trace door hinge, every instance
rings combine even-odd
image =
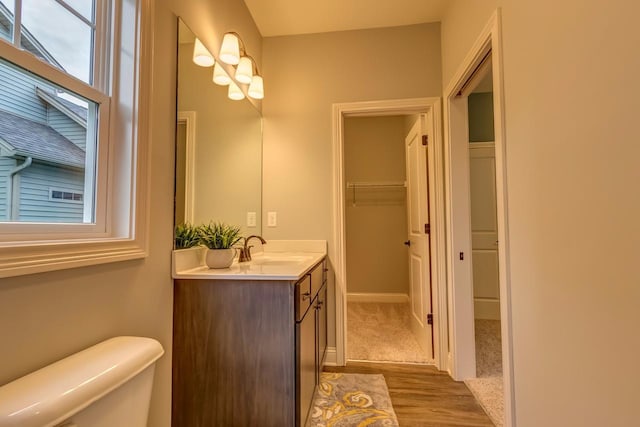
[[[422,144],[423,146],[427,146],[428,144],[428,135],[423,135],[422,138]]]
[[[433,314],[429,313],[431,314],[427,314],[427,324],[432,325],[433,325]]]
[[[430,234],[431,230],[430,224],[425,224],[424,226],[424,230],[425,234]]]

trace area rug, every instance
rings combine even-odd
[[[307,424],[308,427],[398,427],[398,423],[383,375],[330,373],[322,373],[319,387],[316,393]]]
[[[430,359],[420,346],[411,330],[409,303],[374,303],[348,302],[347,325],[347,356],[348,360],[406,363],[429,363]]]

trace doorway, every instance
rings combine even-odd
[[[433,363],[432,325],[426,322],[427,313],[431,314],[431,291],[427,251],[420,251],[423,232],[419,229],[416,237],[410,238],[410,220],[419,221],[418,197],[410,197],[418,191],[419,184],[415,178],[421,173],[426,174],[426,157],[421,149],[422,124],[426,119],[424,114],[346,117],[344,121],[344,162],[346,182],[345,202],[347,283],[347,360],[353,361],[412,363]],[[412,215],[410,205],[414,206],[416,214]]]
[[[333,108],[334,118],[334,238],[331,253],[336,273],[336,364],[345,366],[348,353],[348,301],[349,287],[347,243],[347,205],[352,202],[354,188],[347,187],[348,183],[358,183],[347,179],[345,165],[345,137],[346,121],[350,118],[392,116],[415,116],[420,113],[427,113],[426,121],[430,127],[430,139],[433,156],[424,159],[425,171],[427,159],[431,166],[429,170],[430,177],[429,184],[434,190],[428,194],[434,202],[430,206],[432,228],[427,240],[432,248],[431,278],[433,301],[430,313],[425,312],[424,325],[428,320],[425,314],[432,314],[433,328],[433,345],[431,361],[439,368],[446,369],[448,349],[447,344],[447,335],[445,278],[446,268],[444,257],[438,254],[445,254],[443,171],[443,150],[440,127],[440,100],[436,98],[422,98],[418,99],[378,101],[342,104],[335,104]],[[426,273],[417,279],[423,286],[428,285]],[[362,193],[356,191],[356,204],[364,199],[359,198]],[[401,191],[401,189],[388,188],[387,191]],[[386,196],[394,201],[393,193]],[[422,296],[429,296],[428,289]],[[346,194],[351,191],[351,195]]]
[[[505,144],[500,16],[498,9],[490,19],[445,91],[444,119],[446,136],[445,162],[446,166],[447,212],[448,289],[450,297],[451,326],[450,330],[451,358],[450,369],[455,380],[473,380],[484,368],[478,369],[482,343],[476,346],[476,337],[484,333],[475,316],[496,317],[495,309],[499,307],[499,338],[497,353],[501,363],[502,378],[496,375],[496,386],[501,386],[504,414],[495,421],[497,425],[513,426],[514,410],[514,396],[512,372],[511,318],[506,183]],[[487,75],[492,86],[493,128],[493,144],[470,146],[469,97]],[[491,209],[493,202],[488,203],[478,214],[473,212],[473,198],[477,198],[495,194],[495,214]]]
[[[467,98],[469,133],[468,139],[469,159],[471,242],[471,255],[473,290],[474,330],[476,365],[476,378],[468,378],[464,381],[496,425],[501,426],[504,412],[500,308],[497,205],[496,197],[495,162],[495,138],[491,55],[485,59],[485,64],[476,75],[468,91],[459,95]]]

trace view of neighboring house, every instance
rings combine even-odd
[[[41,222],[83,222],[85,173],[85,149],[87,138],[87,109],[62,97],[56,87],[26,73],[7,62],[0,60],[0,221]],[[62,68],[46,49],[23,26],[21,42],[24,49],[34,54],[40,59]],[[0,38],[10,39],[12,15],[0,2]]]

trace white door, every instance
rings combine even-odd
[[[428,168],[428,155],[429,151],[428,142],[427,115],[422,113],[411,129],[405,140],[406,158],[408,231],[411,326],[413,332],[427,355],[433,359],[433,322],[428,320],[432,313],[431,288],[430,243]]]
[[[474,313],[476,319],[492,319],[496,320],[500,318],[498,251],[498,241],[496,203],[495,164],[495,153],[494,143],[469,143],[470,163],[470,188],[471,210],[472,246],[472,260],[474,303]]]

